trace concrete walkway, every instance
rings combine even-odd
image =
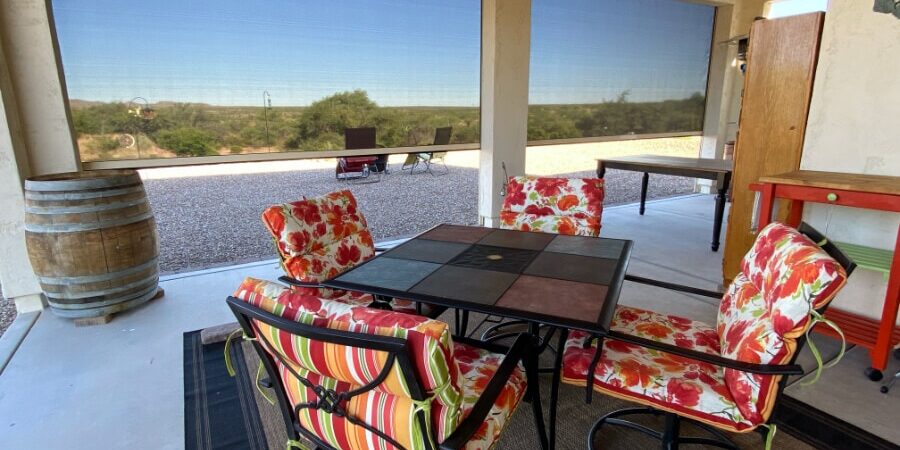
[[[98,449],[105,448],[154,449],[181,449],[184,444],[184,429],[182,333],[234,320],[223,301],[246,275],[274,280],[281,272],[274,261],[263,262],[171,276],[162,281],[167,296],[115,318],[107,325],[81,328],[46,311],[37,320],[0,377],[0,449]],[[645,217],[638,215],[634,205],[606,209],[603,219],[603,236],[635,239],[634,254],[628,272],[713,289],[720,288],[721,254],[709,251],[714,200],[711,196],[691,196],[649,203]],[[838,367],[826,371],[820,383],[808,388],[790,387],[791,394],[861,427],[896,442],[900,442],[897,420],[900,415],[900,388],[886,396],[879,393],[877,385],[866,380],[860,375],[866,364],[864,352],[856,348]],[[628,283],[623,290],[621,302],[701,320],[715,322],[717,302]],[[833,354],[835,346],[824,340],[819,346]]]

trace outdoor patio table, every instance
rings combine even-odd
[[[686,177],[708,179],[716,181],[717,193],[713,229],[713,239],[711,245],[712,251],[717,251],[720,245],[720,238],[727,193],[731,182],[733,167],[733,161],[708,158],[699,158],[677,157],[654,155],[637,155],[631,156],[598,159],[598,166],[597,173],[599,178],[604,178],[606,169],[616,169],[643,172],[639,213],[644,214],[649,177],[649,173],[653,173]]]
[[[444,224],[435,227],[388,251],[324,283],[328,287],[365,292],[537,323],[558,327],[561,331],[551,388],[549,436],[551,449],[554,445],[557,399],[563,348],[569,329],[578,329],[604,337],[608,332],[624,278],[633,242],[628,240],[550,234]]]

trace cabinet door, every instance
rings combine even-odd
[[[725,244],[723,271],[726,283],[733,279],[740,269],[740,261],[756,239],[750,228],[755,193],[749,190],[749,184],[757,182],[760,177],[799,169],[808,113],[812,90],[824,13],[813,13],[770,20],[756,21],[751,28],[747,67],[739,126],[740,134],[736,144],[733,180],[733,193]],[[778,213],[781,221],[786,214],[786,205],[782,205]]]

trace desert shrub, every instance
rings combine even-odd
[[[179,156],[206,156],[216,154],[215,149],[215,138],[210,134],[202,130],[191,128],[183,127],[158,132],[155,137],[155,141],[161,147],[173,151]]]

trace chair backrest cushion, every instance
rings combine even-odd
[[[598,236],[600,231],[603,199],[604,195],[604,180],[597,178],[557,178],[521,176],[509,177],[506,196],[500,214],[501,228],[574,235]]]
[[[434,138],[433,145],[446,145],[450,143],[450,140],[452,131],[452,127],[444,127],[436,129]]]
[[[262,213],[262,221],[274,239],[286,273],[297,280],[314,283],[332,278],[370,258],[375,255],[374,243],[362,213],[357,209],[357,201],[349,190],[342,190],[321,196],[269,207]]]
[[[416,413],[423,408],[414,403],[409,390],[410,382],[401,370],[399,363],[395,363],[385,379],[373,389],[350,399],[344,407],[349,414],[375,427],[409,449],[424,448],[422,436],[432,436],[441,443],[458,425],[462,400],[458,381],[459,369],[452,354],[453,343],[446,323],[418,316],[357,306],[301,294],[278,284],[247,277],[233,296],[275,315],[310,325],[351,332],[403,338],[407,340],[416,377],[428,396],[434,397],[430,402],[431,421],[426,426],[429,430],[422,430]],[[387,352],[319,341],[299,336],[254,320],[254,324],[267,349],[278,354],[287,364],[277,362],[283,386],[293,406],[319,400],[315,391],[302,383],[292,371],[315,384],[340,393],[356,389],[377,379],[387,360]],[[303,427],[334,447],[344,449],[389,448],[379,436],[336,415],[320,410],[307,408],[301,410],[298,419]]]
[[[761,230],[753,246],[743,259],[740,272],[729,287],[720,305],[717,327],[723,356],[747,362],[765,364],[788,364],[793,358],[797,349],[797,339],[805,333],[810,325],[812,311],[826,306],[846,281],[847,274],[840,264],[817,245],[795,229],[779,223],[774,223]],[[768,419],[773,407],[780,377],[750,374],[732,369],[725,369],[725,380],[745,419],[760,423]]]
[[[372,127],[364,127],[362,128],[347,128],[344,130],[345,142],[345,149],[371,149],[376,148],[376,128]]]

